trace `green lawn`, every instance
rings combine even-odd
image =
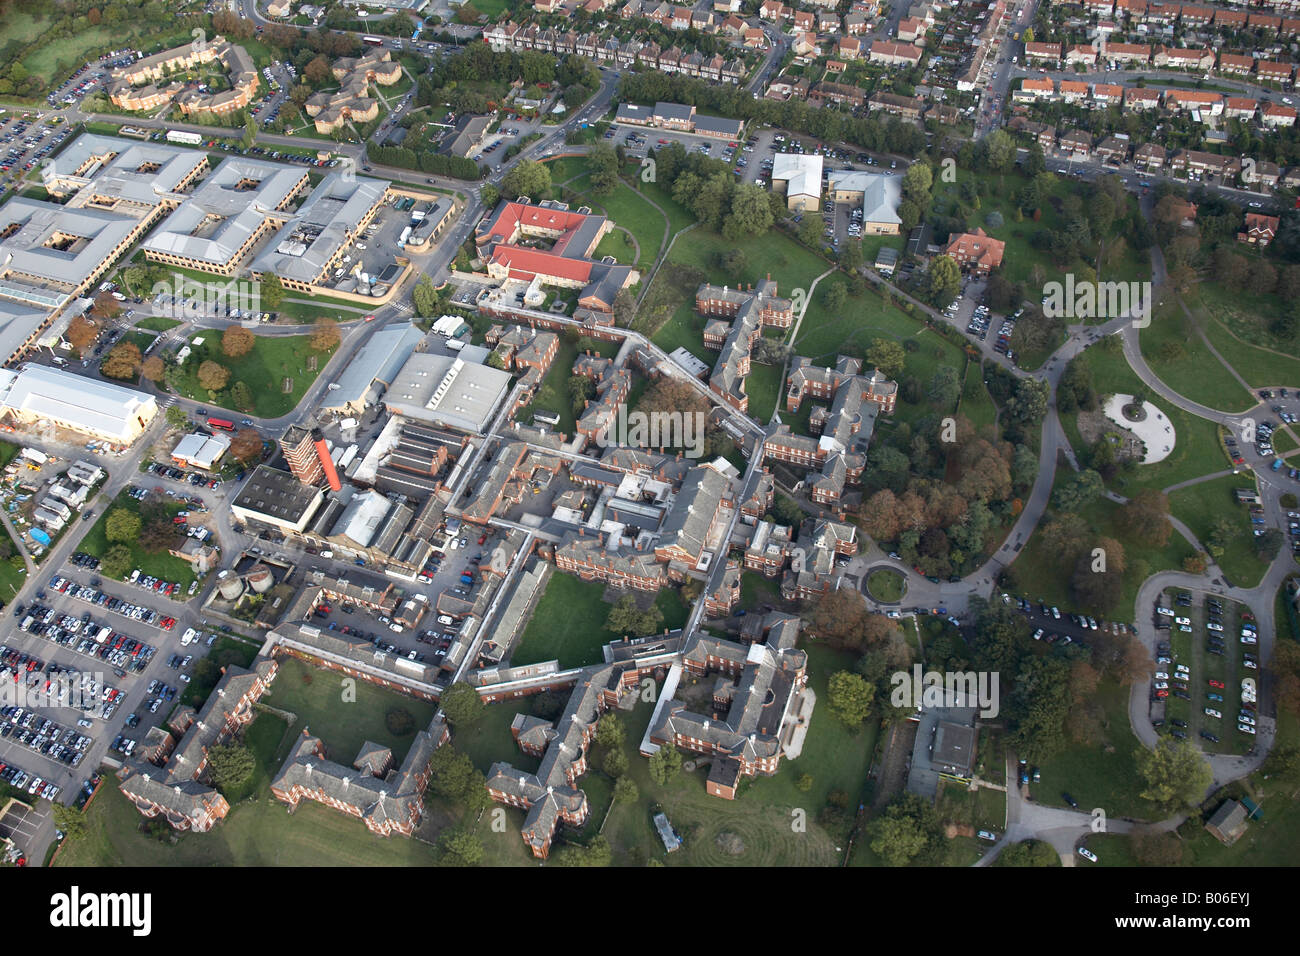
[[[1267,323],[1272,314],[1291,307],[1294,303],[1282,303],[1273,296],[1252,296],[1246,293],[1230,292],[1216,284],[1197,289],[1198,295],[1191,304],[1198,315],[1204,318],[1204,329],[1209,339],[1225,360],[1254,388],[1273,386],[1293,386],[1300,381],[1300,360],[1295,357],[1297,343],[1280,341],[1267,330]]]
[[[1247,588],[1257,586],[1270,563],[1257,556],[1247,506],[1238,504],[1232,491],[1236,488],[1255,490],[1255,481],[1248,475],[1230,475],[1181,489],[1170,494],[1170,506],[1172,514],[1187,524],[1203,544],[1209,540],[1215,521],[1224,516],[1232,518],[1239,532],[1228,544],[1223,555],[1216,559],[1232,585]]]
[[[873,571],[868,575],[866,584],[868,591],[876,600],[890,603],[897,602],[901,599],[905,589],[905,580],[900,573],[891,569],[882,568]]]
[[[155,577],[182,585],[175,596],[182,600],[187,599],[186,590],[195,577],[190,562],[173,556],[165,552],[149,553],[137,543],[129,544],[135,567],[141,570],[142,575]],[[115,508],[123,508],[139,515],[141,503],[123,492],[100,515],[79,543],[79,550],[100,557],[112,547],[105,536],[105,525],[108,513]],[[162,503],[167,512],[173,515],[183,509],[184,505],[170,498],[163,498]]]
[[[1148,365],[1169,387],[1191,400],[1210,407],[1232,412],[1242,412],[1255,405],[1255,398],[1246,392],[1221,361],[1212,354],[1191,322],[1176,304],[1157,309],[1150,325],[1140,332],[1141,352]]]
[[[605,630],[604,625],[612,606],[601,600],[606,586],[600,582],[586,582],[560,571],[551,576],[535,611],[511,657],[511,665],[522,665],[557,659],[562,669],[598,663],[602,660],[600,648],[617,636]]]
[[[959,411],[961,415],[969,420],[977,430],[996,424],[998,409],[982,380],[982,366],[977,362],[969,362],[967,365],[963,389],[960,401]]]
[[[331,671],[312,667],[300,661],[291,658],[281,660],[280,668],[266,701],[269,705],[298,714],[297,731],[308,729],[325,743],[330,759],[349,766],[366,740],[392,748],[395,765],[400,764],[414,739],[414,732],[427,728],[436,710],[436,705]],[[414,731],[398,736],[387,729],[385,719],[390,710],[406,710],[414,720]]]
[[[159,316],[148,316],[134,322],[134,326],[139,329],[158,332],[165,332],[182,324],[180,321]]]
[[[652,266],[666,240],[667,224],[663,215],[651,205],[630,186],[622,182],[610,196],[597,196],[591,190],[589,178],[585,174],[567,184],[566,188],[578,194],[580,203],[606,215],[617,228],[602,241],[597,250],[598,255],[613,255],[620,261],[635,265],[645,271]],[[625,230],[634,236],[640,250],[640,256],[636,258],[619,229]]]
[[[230,359],[221,353],[219,335],[208,330],[198,337],[204,338],[203,346],[196,348],[183,366],[170,366],[168,383],[183,396],[221,407],[230,402],[229,388],[213,396],[197,382],[197,370],[206,356],[230,369],[230,386],[241,380],[249,387],[253,397],[255,415],[266,418],[279,417],[293,410],[333,353],[314,351],[310,346],[310,335],[288,336],[257,336],[253,351],[240,359]],[[314,358],[317,364],[315,369],[309,368],[309,361]]]
[[[1129,817],[1141,820],[1154,820],[1161,816],[1157,806],[1139,795],[1143,785],[1137,771],[1136,756],[1141,745],[1130,729],[1127,708],[1129,689],[1107,681],[1099,685],[1094,699],[1103,709],[1103,736],[1098,740],[1071,744],[1060,754],[1040,764],[1041,782],[1031,785],[1032,799],[1044,805],[1065,807],[1061,792],[1069,792],[1085,812],[1095,807],[1103,807],[1108,817]]]

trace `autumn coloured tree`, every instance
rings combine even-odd
[[[199,367],[197,374],[199,384],[210,391],[215,392],[222,390],[228,382],[230,377],[230,370],[224,366],[210,360],[205,360]]]
[[[77,315],[72,319],[64,333],[64,337],[70,345],[79,350],[84,349],[94,343],[98,337],[100,331],[97,325],[89,320],[83,315]]]
[[[142,364],[142,358],[140,350],[133,342],[121,342],[108,352],[101,365],[101,372],[104,376],[121,380],[133,380],[138,377]]]
[[[222,336],[222,352],[226,356],[235,360],[248,354],[253,350],[256,340],[252,332],[240,325],[231,325],[226,328]]]

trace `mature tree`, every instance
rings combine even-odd
[[[1085,469],[1075,475],[1058,488],[1053,497],[1053,507],[1061,511],[1076,512],[1100,496],[1105,489],[1100,474],[1090,469]]]
[[[482,717],[485,705],[473,686],[464,681],[458,681],[445,691],[440,702],[444,714],[453,726],[466,727],[472,726]]]
[[[524,160],[513,167],[503,178],[501,186],[502,194],[510,198],[526,196],[532,199],[543,198],[552,188],[550,169],[544,164],[531,160]]]
[[[253,753],[248,747],[241,745],[223,745],[213,747],[207,751],[207,772],[214,785],[224,793],[241,788],[250,780],[256,769],[256,759]]]
[[[107,377],[123,380],[133,380],[138,377],[142,364],[142,356],[139,348],[133,342],[119,342],[107,354],[101,364],[101,373]]]
[[[592,193],[603,198],[612,195],[619,186],[620,182],[618,156],[614,148],[605,143],[600,143],[590,149],[587,155],[587,165]]]
[[[961,289],[961,275],[959,266],[950,256],[942,255],[932,261],[929,272],[930,278],[930,296],[932,304],[939,309],[944,309],[955,300]]]
[[[1213,780],[1213,773],[1208,761],[1189,740],[1177,741],[1171,738],[1162,738],[1153,749],[1138,748],[1137,765],[1139,774],[1146,785],[1141,795],[1157,804],[1165,811],[1171,813],[1198,805],[1203,799]]]
[[[484,848],[481,840],[473,830],[463,824],[446,829],[439,837],[439,845],[450,862],[463,866],[476,866],[483,860]]]
[[[101,558],[100,569],[106,576],[117,579],[123,579],[129,574],[133,567],[133,556],[130,547],[123,544],[118,544],[109,548]]]
[[[961,392],[962,384],[958,371],[954,367],[947,365],[941,365],[936,368],[927,393],[929,400],[946,411],[954,407]]]
[[[857,590],[837,589],[818,599],[809,618],[809,633],[834,647],[861,651],[887,640],[897,629],[895,623],[883,615],[870,613],[863,597]]]
[[[877,542],[891,542],[897,539],[900,529],[897,511],[897,501],[894,493],[888,489],[884,489],[872,495],[863,505],[860,511],[860,518],[864,529],[871,538]]]
[[[263,436],[254,428],[243,428],[233,436],[229,449],[231,457],[242,464],[246,464],[260,458],[263,450]]]
[[[96,341],[100,333],[99,327],[87,319],[84,315],[79,314],[70,321],[64,333],[64,337],[68,343],[78,350],[85,349]]]
[[[636,802],[639,798],[639,790],[635,782],[630,776],[622,775],[616,781],[613,791],[614,801],[630,804]]]
[[[1011,740],[1017,751],[1026,758],[1041,762],[1061,752],[1067,746],[1066,723],[1071,709],[1070,666],[1064,659],[1030,656],[1016,677],[1007,710],[1014,728]]]
[[[617,634],[638,637],[649,635],[658,631],[662,623],[662,613],[656,605],[652,604],[644,611],[638,609],[635,598],[629,594],[622,596],[610,611],[604,628]]]
[[[847,291],[844,283],[839,281],[829,282],[823,297],[823,303],[828,313],[835,316],[841,313],[847,301]]]
[[[626,772],[628,765],[628,758],[622,750],[615,749],[606,751],[602,760],[602,770],[609,776],[616,779],[620,777]]]
[[[260,302],[268,311],[277,311],[285,299],[286,291],[281,280],[274,273],[265,273],[261,281],[259,290]]]
[[[91,308],[91,316],[96,319],[109,319],[114,318],[121,314],[122,309],[118,300],[109,292],[101,292],[96,295]]]
[[[895,867],[906,866],[914,862],[930,862],[935,856],[942,845],[942,833],[937,812],[929,802],[909,792],[889,805],[883,814],[866,826],[871,848],[886,865]]]
[[[681,753],[670,743],[659,748],[649,759],[649,772],[652,780],[660,786],[665,786],[680,773],[683,760]]]
[[[84,812],[73,806],[53,803],[52,817],[57,829],[63,832],[65,839],[78,839],[86,834],[86,826]]]
[[[852,275],[856,275],[865,263],[865,257],[861,240],[854,238],[849,238],[844,244],[839,254],[838,260],[841,267]]]
[[[909,166],[903,177],[902,184],[902,193],[904,197],[911,201],[923,212],[929,209],[931,198],[931,190],[933,183],[933,172],[928,164],[918,161]]]
[[[431,756],[429,765],[431,786],[434,792],[460,805],[477,786],[479,775],[471,758],[451,745],[445,745],[436,749]]]
[[[256,338],[252,332],[240,325],[232,324],[223,331],[221,344],[223,355],[233,359],[238,359],[250,353],[256,344]]]
[[[152,355],[144,360],[141,367],[141,375],[145,378],[155,383],[162,381],[165,377],[165,364],[162,358],[156,355]]]
[[[847,671],[839,671],[830,676],[828,683],[829,704],[833,713],[846,725],[855,728],[861,725],[870,712],[875,691],[874,687],[857,674]]]
[[[108,512],[105,519],[105,537],[108,542],[128,544],[134,543],[139,537],[142,525],[142,521],[139,514],[122,507],[115,507]]]
[[[197,374],[198,383],[211,392],[218,392],[225,388],[230,379],[230,369],[212,360],[205,360],[200,364]]]
[[[625,731],[617,715],[612,713],[606,713],[600,717],[597,723],[595,740],[598,746],[610,748],[620,748],[625,741]]]
[[[890,379],[895,378],[902,373],[906,357],[906,353],[901,343],[893,339],[877,338],[872,341],[865,354],[865,361]]]
[[[138,543],[147,552],[156,554],[166,551],[177,541],[178,535],[177,527],[171,519],[163,514],[149,520],[144,526],[140,534]]]
[[[1033,867],[1060,867],[1060,855],[1048,842],[1037,840],[1026,840],[1008,846],[999,855],[994,865],[1000,867],[1028,868]]]
[[[754,184],[740,184],[735,187],[731,195],[730,209],[723,222],[721,232],[724,238],[732,242],[755,237],[768,231],[772,226],[774,219],[766,190]]]
[[[331,351],[341,343],[341,336],[335,321],[329,318],[321,317],[315,322],[310,339],[310,347],[314,350],[320,352]]]
[[[981,669],[1009,675],[1015,674],[1025,651],[1025,643],[1029,633],[1029,627],[1023,616],[1012,611],[1010,606],[999,603],[976,606],[975,634],[971,642],[975,662]]]
[[[252,412],[255,408],[255,399],[249,386],[244,381],[235,381],[230,388],[230,399],[235,408],[244,412]]]
[[[427,274],[422,274],[412,289],[412,303],[417,317],[428,318],[437,315],[441,309],[441,304],[439,296]]]

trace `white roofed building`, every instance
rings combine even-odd
[[[799,154],[778,153],[773,156],[773,166],[771,176],[772,191],[785,195],[788,209],[792,211],[802,211],[815,210],[820,203],[823,172],[823,157],[818,154],[805,155]]]
[[[0,412],[24,424],[51,424],[95,438],[128,445],[142,434],[159,410],[154,397],[136,390],[44,366],[28,364],[17,371],[0,368]]]

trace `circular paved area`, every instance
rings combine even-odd
[[[1146,413],[1145,419],[1140,422],[1129,421],[1123,414],[1123,408],[1133,401],[1133,396],[1121,393],[1109,396],[1103,410],[1107,418],[1133,433],[1145,444],[1146,452],[1142,464],[1151,464],[1161,461],[1171,453],[1176,443],[1176,435],[1172,424],[1164,414],[1150,402],[1145,402],[1143,406]]]

